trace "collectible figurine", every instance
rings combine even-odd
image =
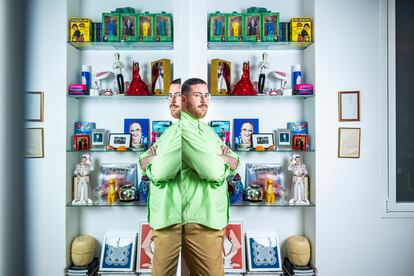
[[[258,84],[258,90],[259,94],[263,94],[264,90],[265,80],[265,70],[269,68],[269,63],[267,60],[268,55],[266,51],[262,55],[262,61],[258,63],[258,67],[260,70],[260,72]]]
[[[122,68],[123,70],[125,66],[120,60],[120,55],[119,53],[115,53],[115,62],[112,69],[119,70],[117,76],[117,80],[119,92],[121,94],[125,93],[124,92],[124,81],[122,73]]]
[[[215,34],[213,35],[217,36],[221,36],[222,35],[223,23],[219,17],[217,17],[214,22],[215,29],[213,30],[215,30]]]
[[[165,36],[166,34],[166,21],[164,17],[161,17],[161,19],[159,23],[159,35],[161,36]]]
[[[243,65],[243,74],[241,78],[234,87],[232,94],[232,95],[239,96],[247,96],[252,95],[256,97],[257,93],[250,79],[250,71],[249,62],[244,62]]]
[[[211,93],[216,96],[225,96],[230,95],[230,91],[231,69],[231,63],[225,60],[219,59],[211,59],[211,76],[210,74],[211,81]]]
[[[288,77],[288,73],[279,71],[275,71],[271,73],[276,79],[280,81],[280,88],[276,89],[275,94],[276,95],[284,95],[286,96],[291,95],[291,88],[290,90],[286,89]]]
[[[156,62],[155,68],[157,77],[155,80],[155,82],[153,92],[155,94],[160,94],[164,89],[164,71],[163,62],[158,62],[157,64]]]
[[[266,183],[266,189],[265,198],[267,203],[274,203],[275,199],[275,194],[273,188],[273,180],[271,178],[267,178]]]
[[[115,203],[116,199],[116,187],[115,180],[116,179],[112,178],[108,180],[108,187],[107,200],[108,204],[112,204]]]
[[[127,96],[146,96],[150,95],[150,93],[148,89],[148,87],[145,83],[141,78],[139,74],[139,70],[140,70],[138,62],[133,62],[133,67],[132,65],[133,73],[133,78],[130,84],[129,88],[127,92]]]
[[[143,23],[142,24],[143,36],[149,36],[149,32],[150,24],[148,21],[148,19],[145,19]]]
[[[74,199],[71,204],[77,205],[81,205],[92,204],[92,200],[89,197],[89,187],[90,181],[89,176],[90,172],[94,170],[94,167],[92,163],[91,153],[86,153],[82,155],[81,163],[77,164],[74,172],[75,176],[74,185]]]
[[[309,202],[307,198],[305,198],[305,180],[304,180],[308,173],[304,164],[301,162],[301,158],[299,154],[292,153],[290,163],[288,167],[288,171],[292,171],[293,175],[292,183],[293,191],[293,197],[289,202],[289,204],[299,204],[304,205],[309,204]]]

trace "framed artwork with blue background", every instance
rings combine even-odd
[[[247,255],[248,267],[248,271],[282,271],[282,262],[280,252],[280,248],[277,233],[246,233]]]
[[[127,134],[131,134],[131,148],[135,149],[143,147],[146,148],[148,147],[149,123],[149,119],[131,118],[133,119],[124,119],[124,133]]]
[[[234,146],[236,149],[239,144],[243,144],[249,147],[253,146],[252,145],[252,134],[255,133],[259,133],[259,119],[255,118],[249,118],[251,119],[246,118],[248,119],[234,119],[233,127],[234,131]]]
[[[136,233],[107,233],[104,239],[102,248],[100,264],[100,271],[133,271],[135,263],[136,243]]]
[[[230,121],[211,121],[210,124],[210,126],[222,141],[228,146],[230,146]]]
[[[172,125],[172,121],[152,121],[152,125],[151,138],[152,143],[153,143],[160,138],[163,133],[165,132],[168,127]]]

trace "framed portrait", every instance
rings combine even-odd
[[[267,148],[273,145],[274,145],[273,134],[271,133],[253,133],[252,136],[252,144],[253,148],[256,148],[258,146],[262,146],[265,148]]]
[[[360,121],[360,92],[358,91],[339,91],[338,94],[338,113],[339,121]]]
[[[90,136],[81,134],[77,135],[75,134],[73,137],[74,144],[75,146],[75,150],[78,151],[90,150]]]
[[[156,142],[166,130],[168,127],[172,125],[172,121],[168,121],[168,120],[166,121],[152,121],[152,125],[151,138],[152,144]]]
[[[152,262],[154,251],[154,246],[153,233],[154,231],[147,222],[141,222],[140,225],[138,242],[137,267],[137,272],[151,272],[152,270],[153,262]]]
[[[226,233],[225,233],[223,250],[224,266],[224,271],[227,273],[242,273],[246,272],[244,244],[244,239],[243,226],[241,222],[229,222],[225,229]]]
[[[168,59],[162,59],[155,61],[151,62],[151,90],[154,95],[166,95],[168,91],[171,81],[170,64],[170,60]]]
[[[289,129],[277,129],[276,132],[276,145],[278,150],[288,149],[292,149],[292,141],[291,130]]]
[[[280,252],[280,248],[277,233],[246,233],[247,255],[248,271],[254,272],[255,271],[282,271],[282,261]]]
[[[131,134],[131,148],[134,149],[138,149],[147,148],[148,146],[149,124],[149,119],[133,118],[129,119],[124,119],[124,133],[127,134]]]
[[[360,156],[360,149],[361,129],[359,128],[347,128],[343,127],[345,128],[339,128],[338,131],[338,157],[341,158],[359,158]]]
[[[25,119],[26,121],[37,122],[43,122],[44,120],[44,93],[42,92],[26,92],[25,95]]]
[[[292,149],[295,150],[300,150],[305,151],[307,150],[308,140],[308,136],[306,135],[293,135],[292,142]]]
[[[210,121],[209,125],[223,142],[228,146],[230,146],[230,121],[218,121],[212,120],[214,121]]]
[[[99,176],[99,184],[96,190],[96,193],[98,202],[103,203],[107,201],[107,197],[109,186],[109,180],[114,179],[115,183],[116,191],[119,191],[121,187],[128,185],[134,187],[138,192],[138,184],[137,180],[138,176],[136,163],[103,163],[100,165]],[[120,199],[118,197],[117,201]]]
[[[91,148],[94,149],[104,149],[108,143],[108,130],[104,129],[93,129],[91,133]]]
[[[281,163],[247,163],[245,175],[246,179],[245,184],[245,189],[252,185],[257,185],[261,187],[265,192],[267,189],[267,183],[271,179],[273,188],[275,195],[275,199],[276,203],[281,203],[286,201],[289,193],[288,189],[285,186],[283,166]]]
[[[44,158],[44,129],[42,128],[26,128],[25,131],[25,158]]]
[[[255,133],[259,133],[259,119],[255,118],[250,118],[252,119],[234,119],[233,125],[234,127],[234,147],[237,149],[243,147],[249,148],[252,147],[252,134]]]
[[[229,96],[231,91],[231,62],[225,60],[219,59],[211,59],[211,73],[210,77],[211,79],[210,86],[211,84],[210,90],[213,96]]]
[[[101,254],[100,265],[100,271],[133,271],[135,262],[136,242],[136,233],[107,233],[104,238]]]
[[[122,146],[128,149],[130,147],[131,141],[131,134],[114,133],[110,133],[109,138],[109,146],[116,149],[117,148],[121,146]]]

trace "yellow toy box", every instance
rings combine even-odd
[[[304,42],[308,42],[312,41],[312,21],[311,17],[296,17],[291,19],[290,28],[290,33],[291,41]]]
[[[69,41],[74,42],[88,42],[92,41],[92,22],[90,18],[86,18],[74,17],[75,18],[70,18],[69,27]]]

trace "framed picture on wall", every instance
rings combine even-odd
[[[361,129],[359,128],[347,128],[343,127],[345,128],[339,128],[338,131],[338,157],[341,158],[359,158],[360,156],[360,143]]]
[[[104,239],[101,253],[100,268],[101,271],[133,271],[134,266],[135,262],[136,233],[107,233]]]
[[[253,148],[256,148],[258,146],[262,146],[265,148],[269,148],[269,147],[274,145],[273,136],[273,134],[271,133],[253,133],[252,136],[252,144]]]
[[[247,253],[248,271],[254,272],[255,271],[282,271],[282,263],[279,244],[278,237],[277,233],[246,233]]]
[[[339,121],[360,121],[360,92],[358,91],[339,91],[338,94],[338,101]]]
[[[230,222],[226,227],[226,231],[224,239],[223,253],[224,263],[224,271],[227,273],[243,273],[247,270],[245,269],[244,238],[243,227],[241,222]]]
[[[25,114],[25,119],[26,121],[37,122],[43,122],[44,120],[44,93],[42,92],[26,92],[25,95],[25,107],[26,105]]]
[[[42,128],[26,128],[25,131],[25,137],[26,141],[25,146],[25,158],[44,158],[44,129]]]
[[[154,231],[147,222],[140,223],[138,244],[137,267],[137,272],[151,272],[153,264],[154,244],[153,235]]]

